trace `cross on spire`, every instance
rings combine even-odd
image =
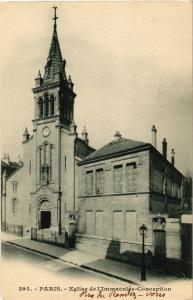
[[[54,8],[54,19],[53,17],[54,23],[54,29],[56,29],[56,21],[58,18],[56,15],[56,11],[57,7],[56,6],[52,7]]]

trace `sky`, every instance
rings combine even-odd
[[[176,167],[185,174],[192,169],[192,25],[192,13],[191,2],[81,2],[63,2],[58,4],[58,34],[63,57],[67,60],[66,72],[71,75],[74,85],[74,90],[77,95],[75,105],[75,119],[80,137],[84,125],[86,125],[90,145],[97,149],[113,140],[114,134],[117,130],[126,138],[146,142],[151,142],[151,128],[154,123],[157,129],[157,148],[161,152],[163,136],[168,141],[168,160],[173,147],[176,153]],[[49,2],[43,3],[15,3],[1,3],[0,34],[1,73],[0,77],[1,91],[1,135],[2,139],[1,148],[1,156],[5,153],[9,153],[12,160],[17,160],[20,154],[22,158],[22,136],[26,126],[31,134],[34,111],[34,101],[33,94],[31,89],[35,86],[34,79],[40,69],[43,74],[50,45],[53,29],[53,3]]]

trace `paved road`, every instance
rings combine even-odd
[[[46,271],[53,273],[56,275],[62,276],[63,279],[67,278],[69,281],[69,278],[75,280],[81,278],[81,281],[96,281],[105,284],[113,283],[112,282],[111,278],[105,277],[93,272],[88,271],[67,263],[65,263],[59,260],[50,258],[44,255],[32,252],[10,244],[2,242],[2,260],[5,265],[11,265],[16,266],[20,265],[19,269],[24,268],[24,272],[27,266],[29,273],[33,273],[35,267],[36,272],[40,273]]]
[[[14,300],[12,299],[27,300],[34,300],[38,299],[47,300],[59,299],[64,300],[70,300],[68,299],[78,300],[91,297],[85,295],[80,297],[83,288],[87,288],[90,293],[90,288],[96,288],[103,287],[107,289],[112,288],[124,288],[126,287],[137,288],[137,287],[119,281],[109,277],[106,277],[96,273],[87,271],[72,265],[60,261],[56,259],[52,259],[46,256],[34,253],[16,246],[11,245],[8,243],[2,243],[2,261],[1,265],[3,272],[3,299]],[[177,299],[182,300],[188,300],[192,299],[192,287],[191,280],[179,280],[167,284],[165,287],[171,288],[172,292],[167,293],[164,299],[167,300],[173,300]],[[127,299],[142,299],[142,297],[138,297],[139,292],[136,291],[136,296],[131,293]],[[92,298],[97,299],[102,297],[97,297],[97,291]],[[108,300],[108,290],[104,294]],[[158,298],[156,296],[151,298],[153,299]],[[50,288],[55,291],[50,292]],[[121,296],[120,297],[125,298],[125,296]],[[143,294],[145,298],[145,292]]]
[[[3,276],[3,299],[13,300],[14,299],[34,300],[38,299],[47,300],[59,299],[66,300],[70,299],[79,300],[80,296],[84,289],[88,289],[86,293],[90,293],[90,288],[97,288],[93,298],[97,298],[98,288],[101,287],[109,288],[117,286],[127,286],[127,284],[106,276],[101,275],[90,271],[84,270],[71,264],[65,263],[59,260],[50,258],[46,256],[10,244],[6,242],[2,242],[2,262],[1,264]],[[89,297],[86,295],[80,297],[82,298]]]

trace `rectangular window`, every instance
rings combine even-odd
[[[29,204],[29,214],[31,214],[31,204]]]
[[[136,212],[134,211],[127,211],[126,214],[126,240],[133,242],[137,241],[136,240]]]
[[[113,171],[113,178],[114,192],[117,193],[122,193],[123,191],[123,166],[121,165],[117,165],[119,166],[114,166]]]
[[[176,181],[174,184],[174,197],[178,197],[178,185]]]
[[[12,212],[13,214],[17,213],[17,199],[14,198],[12,201]]]
[[[178,187],[177,182],[174,182],[173,180],[172,185],[172,196],[174,197],[178,197]]]
[[[17,190],[17,182],[12,182],[12,188],[15,193]]]
[[[166,195],[167,193],[167,178],[165,173],[163,173],[162,178],[162,191],[163,195]]]
[[[94,235],[94,218],[93,211],[86,211],[86,234],[90,235]]]
[[[132,192],[136,190],[136,163],[131,163],[126,165],[126,186],[127,192]]]
[[[180,200],[181,196],[181,184],[179,182],[178,187],[178,197]]]
[[[174,184],[173,179],[171,183],[172,187],[172,196],[174,196]]]
[[[103,169],[99,169],[97,170],[96,171],[96,194],[103,194],[104,190],[104,171]]]
[[[172,182],[171,177],[168,176],[167,179],[167,193],[170,197],[172,194]]]
[[[86,173],[86,194],[88,195],[92,195],[93,193],[93,171],[89,171],[87,172]]]
[[[96,236],[103,236],[103,211],[96,211],[96,224],[95,229],[96,227],[95,232]]]
[[[122,211],[116,211],[114,212],[113,213],[113,235],[114,239],[118,240],[122,240],[123,238],[123,215]]]

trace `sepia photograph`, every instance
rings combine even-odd
[[[1,70],[0,78],[1,86],[1,282],[0,291],[2,300],[97,299],[145,299],[192,300],[192,185],[193,167],[192,96],[192,3],[188,1],[87,1],[30,2],[0,2]]]

